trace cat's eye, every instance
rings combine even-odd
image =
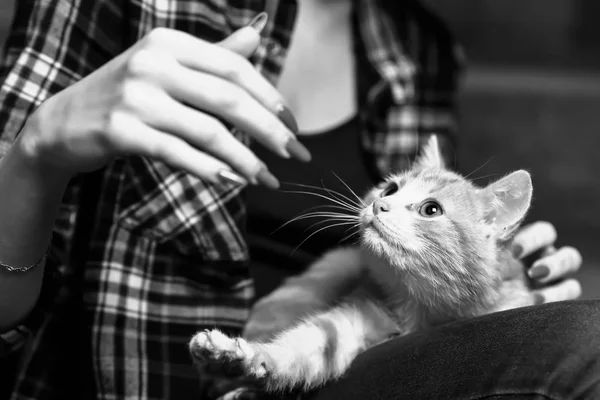
[[[386,186],[381,193],[380,196],[383,197],[389,196],[394,194],[398,191],[399,187],[397,183],[396,182],[392,182]]]
[[[420,215],[427,218],[431,218],[439,216],[443,214],[443,211],[441,205],[435,201],[431,200],[427,200],[420,205],[418,211]]]

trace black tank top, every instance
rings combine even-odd
[[[304,268],[324,251],[339,244],[342,239],[357,229],[348,230],[349,226],[345,225],[325,229],[310,238],[297,248],[306,238],[318,229],[332,223],[312,225],[323,220],[323,218],[311,218],[298,220],[280,227],[297,216],[312,211],[328,211],[328,208],[316,207],[335,204],[327,200],[311,195],[285,192],[287,191],[307,191],[323,193],[323,190],[302,188],[293,184],[312,185],[338,191],[350,198],[354,197],[335,175],[339,176],[349,187],[361,197],[373,184],[366,168],[362,151],[360,130],[361,124],[357,116],[330,130],[312,135],[299,135],[298,140],[306,146],[312,154],[312,161],[308,163],[284,159],[259,145],[251,147],[257,156],[263,160],[282,183],[280,189],[275,191],[259,186],[249,186],[245,193],[248,215],[247,236],[252,262],[266,264],[272,267],[299,270]],[[354,235],[350,240],[354,240],[358,237]]]

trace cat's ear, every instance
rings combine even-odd
[[[518,170],[490,184],[479,191],[479,195],[484,205],[485,209],[484,220],[496,229],[499,239],[508,239],[523,220],[531,204],[533,188],[530,174],[524,170]]]
[[[415,166],[423,168],[432,168],[443,169],[445,168],[443,156],[440,148],[437,136],[434,134],[429,137],[427,141],[422,147],[420,154],[417,157],[415,161]]]

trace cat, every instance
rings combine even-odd
[[[357,218],[360,225],[361,245],[338,248],[327,253],[317,262],[335,269],[342,260],[350,271],[359,267],[363,274],[359,287],[327,309],[313,312],[268,340],[247,340],[241,337],[232,338],[215,329],[197,333],[188,344],[191,355],[199,363],[214,362],[235,364],[241,367],[246,375],[261,381],[268,392],[280,392],[294,389],[312,390],[342,376],[357,355],[395,335],[404,335],[445,322],[467,318],[514,307],[536,304],[523,268],[512,255],[509,246],[512,238],[529,210],[532,198],[532,183],[530,174],[524,170],[515,171],[484,187],[477,186],[466,178],[446,168],[436,136],[431,135],[409,171],[388,176],[365,196]],[[508,289],[504,277],[511,274],[515,276]]]

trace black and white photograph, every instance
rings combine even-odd
[[[600,2],[593,0],[0,0],[0,400],[600,400]]]

